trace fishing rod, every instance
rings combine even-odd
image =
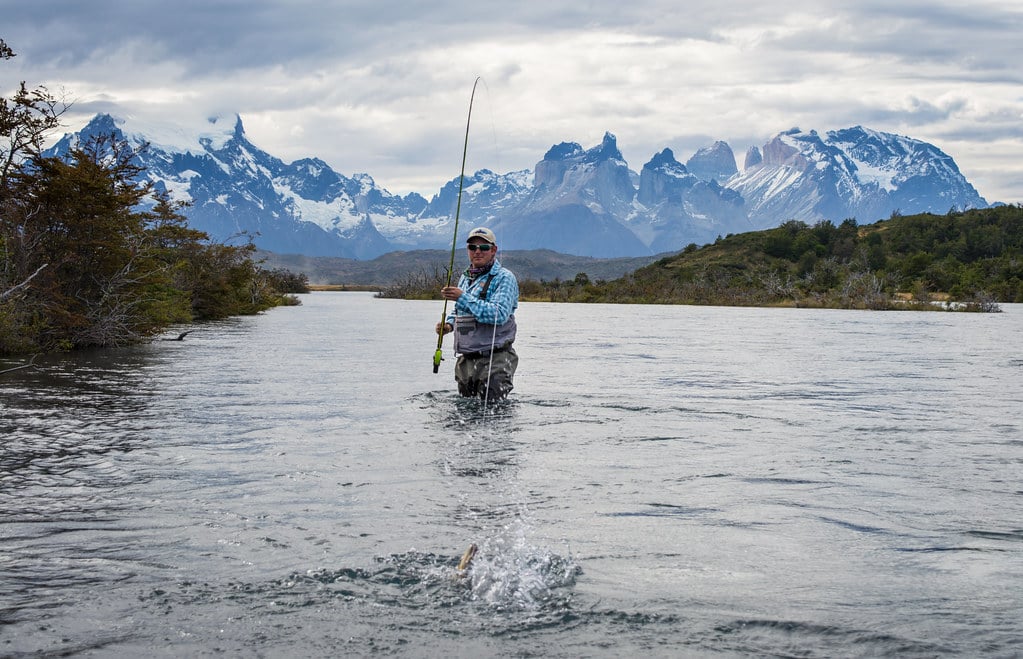
[[[460,209],[465,173],[465,168],[473,102],[477,86],[481,78],[477,77],[474,83],[470,99],[463,149],[463,154],[457,199],[454,229],[449,266],[447,272],[447,280],[446,287],[450,287],[453,272],[456,247],[457,243]],[[440,326],[441,330],[438,334],[437,347],[433,359],[433,372],[438,374],[441,360],[443,360],[442,347],[444,334],[443,330],[447,315],[447,301],[445,297]]]

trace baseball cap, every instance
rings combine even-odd
[[[478,227],[469,232],[466,242],[473,238],[481,238],[491,244],[496,245],[496,236],[490,229],[483,227]]]

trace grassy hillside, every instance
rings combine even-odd
[[[932,300],[949,300],[971,309],[990,310],[996,302],[1023,302],[1023,206],[1006,206],[938,215],[893,216],[887,220],[860,227],[851,219],[838,225],[825,221],[812,226],[794,220],[774,229],[728,236],[702,248],[694,245],[612,281],[596,283],[581,281],[546,284],[533,294],[539,299],[575,301],[743,305],[776,305],[882,309],[930,305]]]

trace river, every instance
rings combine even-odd
[[[440,375],[431,370],[441,303],[377,299],[362,293],[312,293],[300,306],[199,326],[182,341],[38,358],[35,366],[0,376],[0,656],[179,657],[483,656],[848,657],[1021,656],[1023,644],[1023,305],[1003,305],[1003,314],[983,314],[522,303],[518,313],[520,366],[510,400],[486,405],[456,396],[449,336]],[[454,568],[471,542],[480,552],[463,575]]]

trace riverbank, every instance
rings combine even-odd
[[[380,287],[376,286],[358,285],[330,284],[310,284],[308,287],[311,292],[374,292],[378,291]]]

